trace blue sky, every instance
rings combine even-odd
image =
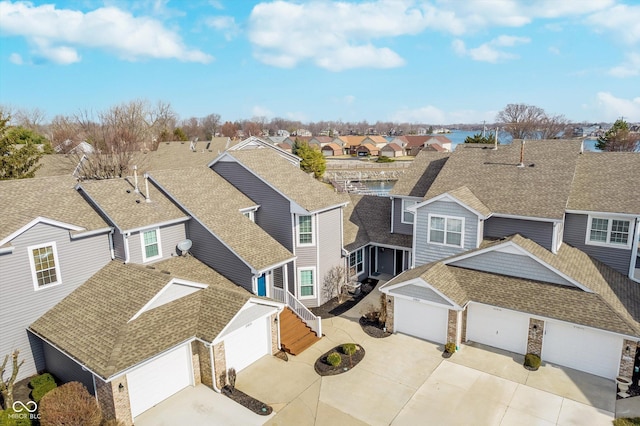
[[[14,108],[43,109],[49,119],[58,114],[70,115],[82,110],[100,111],[134,99],[169,102],[181,118],[219,113],[223,120],[281,117],[303,121],[387,121],[437,124],[493,122],[497,112],[509,103],[528,103],[575,121],[612,121],[621,116],[632,122],[640,122],[640,2],[633,0],[479,0],[275,1],[215,0],[148,0],[136,1],[53,0],[28,2],[0,1],[0,104]]]

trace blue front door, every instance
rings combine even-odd
[[[266,278],[265,274],[262,274],[258,279],[258,286],[257,284],[258,290],[258,295],[261,296],[266,296]]]

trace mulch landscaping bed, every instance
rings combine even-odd
[[[222,393],[226,396],[257,414],[260,415],[267,415],[271,414],[273,410],[271,406],[267,405],[256,399],[248,395],[237,389],[231,390],[230,386],[226,386],[222,388]]]
[[[378,280],[372,279],[366,279],[361,284],[361,290],[359,294],[355,295],[351,295],[342,303],[338,303],[338,296],[328,301],[320,307],[310,308],[313,314],[322,318],[329,318],[341,315],[353,307],[375,288],[378,283]]]
[[[376,320],[370,320],[363,316],[359,319],[359,323],[365,333],[370,336],[376,338],[384,338],[390,336],[392,333],[385,331],[384,327]]]
[[[628,391],[627,392],[630,396],[628,397],[635,397],[640,396],[640,386],[639,386],[635,383],[630,386]],[[616,386],[616,399],[624,399],[617,394],[618,390]]]
[[[328,376],[341,374],[349,371],[359,363],[365,357],[365,349],[360,345],[356,345],[357,349],[355,353],[350,357],[342,352],[342,345],[339,345],[324,354],[317,359],[314,366],[316,373],[322,376]],[[327,356],[335,351],[340,354],[342,358],[341,364],[337,366],[333,366],[327,362]]]

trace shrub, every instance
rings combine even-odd
[[[0,410],[0,425],[5,426],[31,426],[32,423],[28,412],[23,411],[19,413],[14,412],[12,407],[9,407],[5,410]],[[13,415],[20,414],[17,418]]]
[[[32,388],[31,396],[36,403],[40,402],[40,401],[44,395],[53,389],[57,387],[56,382],[52,375],[48,373],[43,374],[35,377],[29,383]]]
[[[450,342],[445,344],[445,351],[448,353],[452,354],[456,352],[456,345],[454,342]]]
[[[236,376],[237,376],[236,371],[234,368],[230,368],[231,369],[228,369],[227,377],[228,376],[229,386],[233,392],[234,388],[235,390]]]
[[[347,343],[342,345],[342,352],[346,355],[350,356],[354,354],[357,350],[357,348],[355,344],[353,343]]]
[[[541,364],[541,360],[539,356],[535,354],[529,353],[525,355],[524,362],[524,366],[527,367],[534,369],[538,369],[539,368]]]
[[[386,156],[381,156],[375,161],[378,163],[390,163],[395,161],[394,159]]]
[[[381,325],[386,328],[387,312],[387,295],[383,293],[380,296],[380,303],[381,307],[379,316],[378,320],[380,325]]]
[[[101,410],[95,398],[87,390],[82,383],[76,382],[70,382],[54,389],[47,393],[42,399],[39,405],[40,421],[40,426],[52,426],[57,425],[76,426],[100,426],[102,419],[102,415]]]
[[[335,367],[339,366],[341,363],[341,358],[340,354],[336,352],[333,352],[327,356],[327,362],[331,365]]]
[[[633,418],[619,418],[614,420],[613,423],[614,426],[635,426],[640,425],[640,417],[637,417]]]

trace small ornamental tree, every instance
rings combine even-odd
[[[622,119],[618,119],[613,125],[605,134],[604,136],[599,137],[595,147],[603,151],[625,151],[632,152],[640,149],[640,135],[631,133],[627,122]]]
[[[20,368],[23,364],[24,360],[18,362],[19,350],[16,349],[11,355],[6,355],[2,364],[0,367],[0,391],[4,402],[4,406],[7,410],[13,406],[14,398],[14,385]],[[11,357],[12,365],[12,373],[6,380],[4,376],[7,369],[7,364]]]
[[[311,147],[305,142],[299,142],[297,138],[291,151],[296,155],[301,158],[300,168],[307,173],[313,173],[316,179],[320,179],[326,170],[326,159],[319,149]]]
[[[34,176],[36,171],[39,167],[38,163],[43,154],[37,145],[38,141],[34,141],[28,138],[24,139],[27,136],[34,136],[33,132],[25,129],[25,131],[18,129],[7,127],[11,116],[5,115],[0,111],[0,180],[7,179],[16,179],[29,178]]]
[[[99,426],[102,421],[102,412],[95,397],[90,394],[82,383],[78,382],[69,382],[48,392],[42,399],[39,404],[40,422],[40,426],[52,426],[56,425],[75,426]]]
[[[481,133],[477,133],[472,136],[467,136],[464,141],[464,143],[469,144],[494,144],[495,142],[495,135],[494,133],[490,133],[486,136],[482,136],[482,134]]]

